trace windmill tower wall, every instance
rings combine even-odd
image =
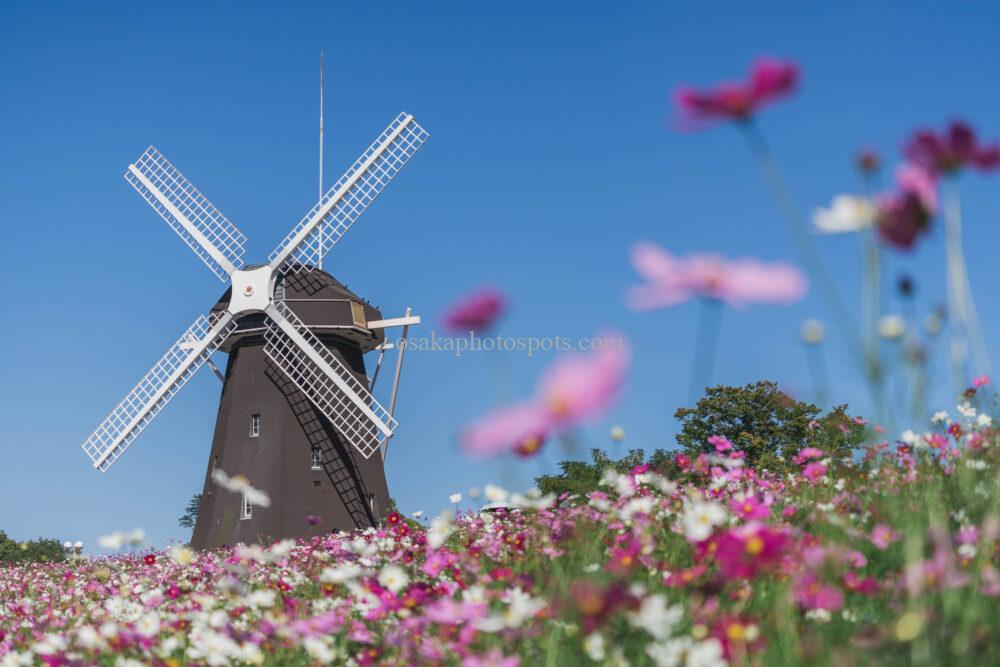
[[[269,543],[282,538],[303,538],[333,531],[367,527],[378,523],[389,504],[384,468],[378,452],[366,459],[337,432],[330,423],[263,352],[260,316],[247,316],[223,347],[229,354],[212,447],[206,467],[201,506],[192,539],[194,548],[208,548],[239,543]],[[366,322],[381,319],[381,313],[323,271],[315,270],[288,274],[280,286],[286,303],[367,389],[368,385],[363,354],[383,341],[381,330],[367,330]],[[271,507],[253,506],[246,517],[242,495],[221,488],[210,478],[217,467],[231,476],[241,474],[270,497]],[[214,308],[226,309],[229,298],[228,292]],[[316,526],[306,520],[312,515],[321,518]]]

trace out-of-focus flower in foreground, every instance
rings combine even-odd
[[[742,121],[748,120],[762,107],[788,95],[795,90],[799,80],[799,69],[796,63],[762,56],[752,64],[747,80],[743,82],[725,82],[708,89],[698,89],[688,86],[682,86],[675,91],[674,99],[682,129],[699,129],[708,122],[729,120]]]
[[[817,208],[813,215],[813,221],[815,226],[820,233],[833,234],[855,232],[870,228],[875,219],[877,210],[873,203],[866,198],[843,194],[834,197],[829,208]]]
[[[936,181],[932,173],[920,166],[906,165],[897,172],[897,191],[879,198],[877,220],[879,236],[884,243],[905,250],[912,248],[918,238],[929,230],[931,221],[937,210],[937,200]]]
[[[883,338],[889,340],[895,340],[901,338],[904,334],[906,330],[906,324],[904,319],[897,315],[888,314],[880,317],[877,325],[879,335]]]
[[[213,481],[221,487],[231,492],[244,494],[249,502],[256,506],[265,507],[269,507],[271,503],[269,496],[265,493],[253,487],[245,476],[237,474],[231,477],[221,469],[215,469],[212,474]]]
[[[783,263],[767,263],[752,259],[727,259],[714,255],[696,254],[681,258],[676,257],[657,245],[643,242],[633,247],[631,254],[633,266],[647,282],[632,287],[627,297],[628,305],[637,310],[649,310],[673,306],[695,297],[702,297],[721,301],[736,307],[743,307],[754,302],[769,303],[790,303],[798,300],[806,293],[807,281],[803,273],[793,266]]]
[[[495,410],[470,425],[460,436],[460,444],[466,452],[479,457],[488,457],[513,450],[521,456],[530,456],[537,453],[546,438],[556,432],[570,428],[604,413],[620,396],[630,361],[630,351],[622,334],[610,333],[597,338],[601,342],[591,353],[568,355],[559,359],[543,373],[534,398]]]
[[[815,319],[807,319],[801,324],[800,334],[803,342],[809,345],[818,345],[822,343],[825,338],[825,326],[822,321]]]
[[[491,328],[503,314],[506,308],[506,298],[502,292],[492,288],[484,288],[467,295],[451,306],[446,312],[443,319],[447,329],[456,333],[464,333],[472,331],[483,331]]]
[[[980,144],[973,129],[967,124],[961,121],[952,121],[946,130],[940,133],[927,129],[917,131],[904,146],[903,153],[911,161],[936,174],[949,174],[954,173],[968,166],[981,171],[988,171],[1000,168],[1000,143]]]

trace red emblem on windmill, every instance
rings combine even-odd
[[[248,285],[243,289],[244,296],[248,297],[253,295],[254,293],[254,288],[252,285]]]

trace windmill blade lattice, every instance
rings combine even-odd
[[[429,135],[409,114],[400,113],[312,209],[289,233],[269,256],[272,268],[277,269],[281,266],[307,267],[318,264],[321,255],[325,255],[339,240],[370,204],[422,145]]]
[[[228,282],[232,272],[242,267],[247,237],[232,223],[154,147],[150,146],[124,173],[125,179],[133,186],[222,282]]]
[[[267,322],[264,337],[264,352],[358,451],[367,458],[379,449],[385,438],[391,436],[397,425],[396,421],[344,365],[301,321],[283,302],[275,302],[271,317]]]
[[[83,448],[99,470],[106,472],[219,346],[236,327],[233,316],[227,312],[215,314],[211,319],[200,315],[154,366],[124,398],[83,444]]]

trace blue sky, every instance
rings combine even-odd
[[[673,410],[686,402],[696,305],[641,316],[624,308],[621,295],[634,278],[626,256],[631,243],[648,238],[680,253],[702,250],[798,261],[740,136],[727,126],[691,136],[671,130],[669,96],[675,85],[738,77],[758,53],[797,59],[805,72],[801,93],[767,111],[761,121],[801,205],[808,209],[858,185],[850,159],[860,145],[874,146],[892,162],[911,129],[961,115],[993,139],[1000,136],[1000,43],[994,38],[1000,15],[995,5],[908,3],[752,3],[550,3],[534,8],[503,3],[278,3],[179,4],[10,2],[0,5],[0,221],[6,234],[1,272],[8,305],[0,335],[0,527],[19,539],[42,535],[94,544],[101,533],[142,526],[155,544],[188,537],[175,521],[203,480],[220,385],[203,370],[106,476],[93,471],[79,444],[197,314],[208,309],[224,288],[120,177],[125,167],[153,142],[250,238],[248,261],[261,260],[313,204],[316,194],[316,69],[319,50],[327,52],[327,175],[331,183],[399,110],[411,111],[432,135],[427,144],[328,258],[330,271],[393,317],[409,306],[424,317],[422,336],[438,328],[441,310],[467,290],[489,283],[507,291],[513,305],[501,333],[514,336],[585,336],[611,326],[627,332],[636,353],[625,402],[579,437],[584,446],[654,449],[673,445]],[[426,353],[408,356],[397,415],[402,424],[386,465],[391,493],[406,511],[437,511],[452,493],[491,481],[521,487],[563,454],[554,449],[548,461],[473,463],[457,454],[454,435],[461,425],[503,399],[527,394],[552,355]],[[769,377],[808,399],[810,386],[797,326],[806,317],[825,315],[813,294],[798,306],[725,312],[715,380],[734,384]],[[995,262],[1000,240],[1000,177],[967,176],[962,181],[970,271],[986,331],[1000,328]],[[889,277],[904,269],[915,275],[924,304],[942,299],[941,234],[937,229],[915,254],[889,258]],[[868,411],[865,391],[835,340],[827,348],[834,400]],[[858,254],[854,238],[820,239],[846,298],[856,307]],[[615,446],[606,435],[613,424],[624,425],[628,439]],[[938,391],[932,405],[947,408],[947,392]],[[992,357],[1000,360],[1000,338],[992,337]]]

